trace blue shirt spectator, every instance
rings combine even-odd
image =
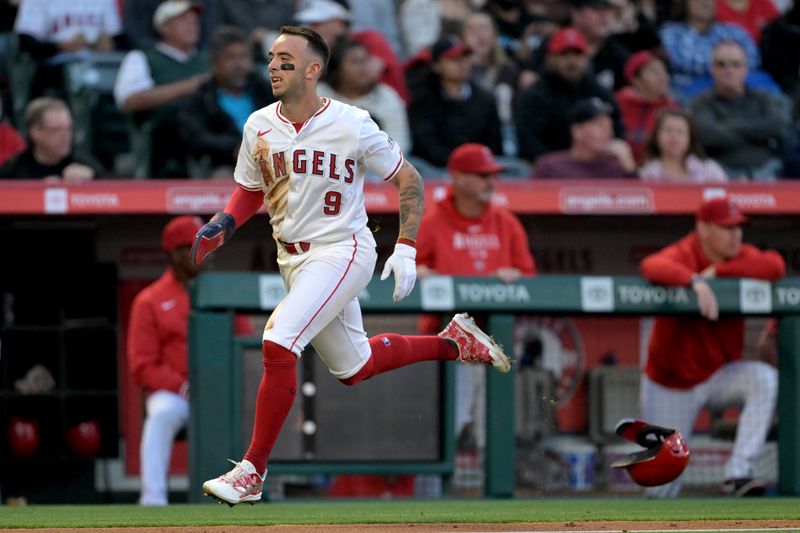
[[[676,22],[665,22],[659,32],[663,46],[669,56],[674,96],[685,103],[687,100],[686,89],[705,76],[709,75],[710,60],[714,47],[721,41],[734,41],[740,44],[745,52],[748,66],[752,72],[759,67],[760,59],[758,49],[747,31],[738,26],[719,22],[715,17],[715,0],[685,0],[680,6],[681,12],[677,14]]]
[[[242,132],[245,124],[249,117],[257,108],[252,97],[249,93],[244,93],[236,95],[230,93],[222,89],[216,89],[217,100],[220,106],[230,117],[234,122],[238,131]]]
[[[722,23],[712,22],[703,33],[691,25],[683,22],[665,22],[661,29],[660,34],[663,45],[669,56],[672,74],[673,90],[677,93],[683,94],[686,89],[702,78],[709,76],[710,59],[715,45],[721,41],[733,40],[741,44],[747,56],[748,65],[752,68],[757,68],[760,63],[760,57],[757,47],[745,30],[735,25]]]

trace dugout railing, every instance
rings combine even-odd
[[[219,475],[224,457],[238,458],[242,455],[241,374],[241,353],[244,347],[258,343],[259,339],[234,336],[232,316],[234,312],[269,313],[281,298],[282,283],[276,274],[236,273],[203,273],[193,286],[189,333],[191,399],[190,434],[190,480],[189,501],[203,501],[199,487],[203,480]],[[365,313],[403,313],[468,311],[489,313],[488,326],[493,337],[506,346],[513,346],[513,324],[515,314],[623,315],[698,314],[694,293],[687,288],[655,286],[638,277],[558,276],[547,275],[506,284],[490,278],[460,278],[437,276],[420,280],[411,295],[400,303],[392,303],[393,282],[373,279],[360,300]],[[721,313],[731,315],[778,316],[779,362],[778,437],[779,493],[800,496],[800,305],[800,276],[772,283],[748,279],[720,279],[711,281]],[[497,413],[514,413],[515,400],[513,372],[504,375],[491,371],[487,376],[485,495],[492,497],[513,497],[515,482],[515,416],[497,416]],[[270,464],[270,474],[358,473],[389,474],[415,473],[452,474],[455,441],[451,430],[442,430],[440,461],[318,463],[302,461]],[[448,372],[445,386],[443,428],[452,426],[452,371]]]

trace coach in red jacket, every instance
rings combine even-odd
[[[417,271],[420,278],[433,274],[465,276],[495,276],[506,282],[514,282],[522,276],[535,275],[535,262],[529,248],[528,237],[522,225],[513,213],[503,208],[492,205],[491,199],[498,176],[503,169],[497,162],[488,146],[469,142],[458,147],[449,155],[447,167],[452,182],[446,194],[422,220],[417,239]],[[461,399],[468,395],[475,399],[473,390],[481,388],[483,369],[465,367],[457,369],[456,427],[463,433],[463,428],[472,429],[473,416],[473,407],[480,408],[483,402],[465,402]],[[435,333],[441,329],[441,315],[421,315],[418,327],[421,333]]]
[[[182,216],[169,221],[162,232],[162,245],[170,260],[170,266],[161,277],[139,293],[132,304],[128,336],[128,358],[129,370],[137,384],[149,393],[146,402],[146,417],[142,434],[140,450],[141,495],[139,503],[143,505],[167,505],[167,474],[172,446],[175,436],[185,425],[189,417],[187,354],[188,319],[190,308],[190,300],[187,288],[190,281],[197,276],[200,269],[191,263],[189,251],[195,235],[204,223],[199,217]]]
[[[527,234],[516,216],[509,211],[491,204],[491,199],[498,176],[503,168],[494,158],[489,147],[474,142],[458,146],[449,156],[447,168],[453,181],[446,195],[422,220],[417,241],[417,263],[421,276],[437,272],[450,275],[497,276],[505,282],[514,281],[523,275],[533,275],[535,271],[534,260],[529,249]]]
[[[186,424],[189,414],[188,389],[188,320],[190,309],[189,284],[199,273],[200,268],[194,265],[190,258],[190,249],[196,233],[205,223],[197,216],[181,216],[173,219],[166,225],[162,233],[162,247],[169,257],[170,266],[161,277],[141,291],[133,301],[129,323],[127,351],[129,370],[136,383],[147,391],[146,414],[140,445],[141,504],[154,506],[167,505],[167,479],[169,463],[174,438]],[[236,316],[235,328],[238,334],[254,334],[253,328],[246,316]]]
[[[641,264],[642,275],[653,283],[691,287],[697,297],[701,317],[663,316],[656,317],[641,385],[642,417],[655,424],[680,429],[688,439],[701,407],[744,402],[732,454],[725,466],[724,490],[736,495],[763,494],[765,486],[753,478],[752,463],[760,454],[772,421],[777,395],[777,370],[760,360],[742,360],[744,325],[742,317],[719,318],[717,300],[707,281],[716,277],[746,277],[772,281],[781,278],[785,271],[784,261],[777,252],[760,250],[754,246],[742,243],[742,225],[748,220],[728,198],[716,198],[704,202],[697,211],[695,230],[677,242],[645,258]],[[652,490],[652,496],[669,497],[678,495],[681,483],[679,479],[672,483]]]

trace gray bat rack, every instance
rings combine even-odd
[[[203,481],[218,475],[226,469],[225,458],[241,458],[241,357],[242,347],[260,340],[235,337],[232,324],[233,312],[269,313],[283,296],[283,284],[276,274],[236,273],[203,273],[193,286],[189,333],[191,401],[190,432],[190,501],[203,501],[200,488]],[[370,313],[403,313],[468,311],[489,313],[489,333],[504,346],[513,346],[513,322],[515,314],[661,315],[666,314],[697,315],[698,307],[692,291],[684,287],[656,287],[637,277],[567,276],[540,276],[505,285],[494,278],[460,278],[437,276],[420,280],[411,295],[400,303],[392,303],[393,282],[374,279],[359,299],[363,310]],[[720,279],[711,281],[722,314],[779,317],[779,491],[786,495],[800,495],[800,315],[800,278],[787,278],[775,283],[746,279]],[[485,492],[488,497],[513,497],[515,479],[514,374],[503,374],[492,371],[487,374],[487,435]],[[270,464],[271,474],[351,473],[397,474],[404,473],[453,473],[454,438],[451,430],[442,431],[442,453],[438,462],[357,462],[332,464],[303,462]],[[445,384],[446,415],[442,427],[452,427],[452,372]]]

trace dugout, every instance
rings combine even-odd
[[[8,496],[9,479],[20,478],[18,471],[47,473],[53,480],[46,489],[41,489],[35,502],[124,501],[136,491],[135,465],[125,463],[137,436],[136,404],[130,401],[119,347],[124,344],[125,304],[142,285],[158,276],[165,265],[159,245],[161,228],[174,214],[195,213],[206,216],[223,207],[232,185],[217,181],[102,181],[73,185],[24,181],[0,182],[0,228],[6,244],[2,269],[3,295],[25,289],[31,296],[16,300],[31,302],[28,324],[3,325],[2,338],[0,413],[4,431],[12,414],[22,412],[46,413],[52,421],[48,445],[25,461],[11,455],[7,445],[2,448],[2,487]],[[800,274],[800,246],[796,241],[797,218],[800,213],[800,187],[791,181],[772,184],[732,184],[721,187],[651,185],[637,182],[512,182],[500,182],[495,200],[518,213],[527,229],[541,274],[635,276],[638,260],[646,253],[681,236],[690,228],[692,212],[702,197],[729,191],[755,219],[744,235],[747,241],[783,252],[790,277]],[[274,272],[274,244],[269,241],[267,222],[262,215],[246,225],[209,265],[210,272]],[[382,262],[389,253],[396,233],[396,191],[390,184],[370,183],[365,190],[371,226],[376,232]],[[105,437],[100,459],[75,457],[67,450],[62,431],[88,414],[99,420]],[[55,367],[56,391],[31,398],[16,391],[13,385],[35,362]],[[594,327],[575,319],[587,353],[583,376],[604,354],[590,342],[614,320],[625,320],[594,313]],[[189,452],[185,441],[173,467],[176,494],[185,498],[189,484],[185,476]],[[587,431],[587,420],[577,415],[559,421],[572,431]],[[443,192],[443,184],[433,181],[425,187],[428,206]],[[495,297],[494,289],[469,289],[470,298]],[[507,491],[508,477],[502,475],[500,492]],[[584,386],[575,393],[586,402]],[[554,317],[574,316],[561,309]],[[438,451],[440,443],[431,442],[428,449]],[[439,471],[451,468],[439,460]],[[24,339],[7,341],[9,334]]]

